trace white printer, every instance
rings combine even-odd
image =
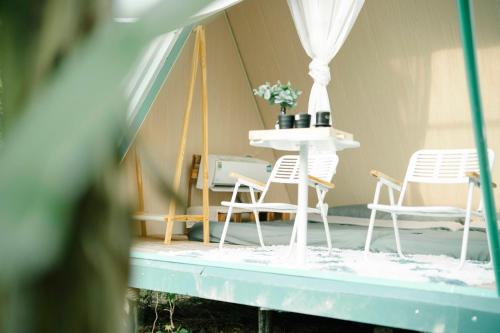
[[[272,166],[269,162],[262,160],[248,157],[225,155],[216,155],[210,154],[208,157],[208,186],[210,190],[222,192],[232,192],[237,180],[229,175],[234,172],[265,183],[268,179],[272,170]],[[196,186],[199,190],[203,188],[203,177],[200,176],[203,174],[203,163],[201,163]],[[240,187],[240,191],[248,191],[248,188]]]

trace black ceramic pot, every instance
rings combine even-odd
[[[311,119],[311,115],[310,115],[306,113],[302,113],[295,116],[295,127],[298,128],[308,128],[310,127]]]
[[[326,111],[320,111],[316,113],[316,127],[331,127],[330,122],[330,112]]]
[[[278,118],[278,122],[280,130],[281,129],[286,129],[293,128],[294,126],[294,120],[295,120],[293,115],[280,114]]]

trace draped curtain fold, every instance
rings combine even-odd
[[[309,99],[308,112],[312,117],[314,122],[316,111],[331,111],[327,88],[326,88],[331,79],[329,64],[341,47],[348,35],[364,3],[364,0],[288,0],[288,4],[302,45],[308,55],[312,60],[309,65],[309,74],[314,80]]]

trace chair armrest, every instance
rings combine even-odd
[[[229,176],[236,179],[242,184],[251,187],[261,190],[263,190],[264,189],[266,184],[262,182],[256,180],[249,177],[244,176],[234,172],[231,172]]]
[[[467,171],[466,176],[478,186],[480,186],[480,177],[479,173],[475,172],[468,172]],[[492,186],[493,188],[497,188],[497,184],[494,182],[492,182]]]
[[[313,183],[314,185],[318,185],[326,189],[331,189],[335,188],[335,186],[334,184],[321,179],[310,175],[308,177],[309,181]]]
[[[370,170],[370,175],[376,178],[380,181],[386,185],[391,187],[399,191],[401,190],[402,182],[383,173],[377,170]]]

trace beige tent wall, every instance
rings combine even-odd
[[[215,154],[251,155],[274,163],[275,158],[271,150],[254,148],[248,145],[248,130],[253,129],[262,129],[263,125],[261,121],[232,36],[224,15],[219,15],[206,24],[209,122],[209,152]],[[149,114],[139,133],[136,146],[140,147],[143,159],[149,159],[165,180],[171,182],[173,178],[186,100],[188,83],[194,40],[193,34],[185,46],[168,79],[155,101]],[[184,166],[184,173],[181,183],[180,197],[185,199],[187,195],[187,177],[192,155],[201,153],[201,130],[200,87],[198,78],[193,106],[192,119],[187,144]],[[145,211],[152,213],[168,213],[168,199],[157,191],[151,176],[144,169]],[[133,168],[133,153],[125,157],[129,172],[130,187],[135,194],[135,174]],[[210,205],[219,205],[221,200],[230,199],[230,193],[223,194],[210,192]],[[148,233],[163,234],[165,226],[159,223],[149,222]],[[277,186],[270,195],[274,199],[288,197],[284,186]],[[201,205],[201,190],[193,190],[193,205]],[[177,223],[173,232],[182,233],[182,223]],[[182,213],[184,208],[180,205],[177,212]]]
[[[332,80],[328,88],[333,109],[335,127],[352,133],[361,144],[361,149],[339,152],[340,164],[334,181],[338,187],[327,197],[331,206],[370,202],[375,183],[367,174],[373,167],[399,178],[403,178],[410,154],[419,148],[458,148],[474,146],[455,0],[367,0],[345,44],[331,64]],[[307,73],[309,60],[300,44],[285,0],[246,0],[228,11],[229,25],[222,14],[207,23],[209,98],[209,148],[211,153],[250,155],[274,162],[274,155],[266,149],[255,149],[248,145],[247,130],[273,127],[278,111],[252,96],[250,88],[267,81],[290,81],[305,92],[295,112],[305,112],[312,80]],[[186,46],[156,101],[150,114],[140,132],[138,143],[169,182],[173,175],[187,88],[193,39]],[[489,146],[500,154],[500,0],[475,1],[478,56]],[[463,204],[463,189],[444,187],[414,187],[410,188],[408,204]],[[200,99],[196,94],[192,123],[184,167],[187,172],[192,154],[200,152]],[[167,212],[168,199],[157,193],[151,179],[145,174],[146,211],[157,213]],[[278,187],[270,193],[273,199],[295,200],[295,188]],[[162,235],[164,225],[148,224],[149,230]],[[226,195],[211,193],[211,204],[218,204]],[[500,168],[497,163],[493,171],[493,178],[500,181]],[[180,195],[185,198],[186,190],[184,177]],[[196,190],[194,204],[200,204],[200,193]],[[134,187],[134,175],[131,171],[130,184]],[[500,203],[500,193],[496,190],[496,201]],[[231,28],[235,33],[236,46],[231,35]],[[128,156],[126,165],[131,166],[133,161]],[[175,232],[180,232],[183,228],[178,224]],[[249,87],[245,74],[244,67],[250,80]]]
[[[370,169],[375,168],[401,179],[404,175],[409,157],[416,150],[422,148],[465,148],[474,146],[455,0],[367,0],[345,44],[331,64],[332,80],[328,88],[333,108],[334,126],[352,133],[361,144],[361,149],[339,152],[340,164],[334,181],[338,188],[327,197],[330,205],[365,203],[372,200],[375,182],[367,175]],[[313,80],[307,74],[309,60],[300,44],[285,0],[247,0],[227,11],[252,85],[256,86],[266,81],[290,81],[304,91],[296,112],[306,112],[308,95]],[[478,56],[484,107],[490,147],[500,154],[500,0],[482,0],[475,2]],[[465,204],[462,190],[448,187],[410,187],[408,204]],[[259,100],[258,104],[264,118],[266,127],[271,129],[279,111]],[[493,178],[500,181],[500,167],[497,162],[493,172]],[[500,193],[496,190],[496,203],[500,202]]]

